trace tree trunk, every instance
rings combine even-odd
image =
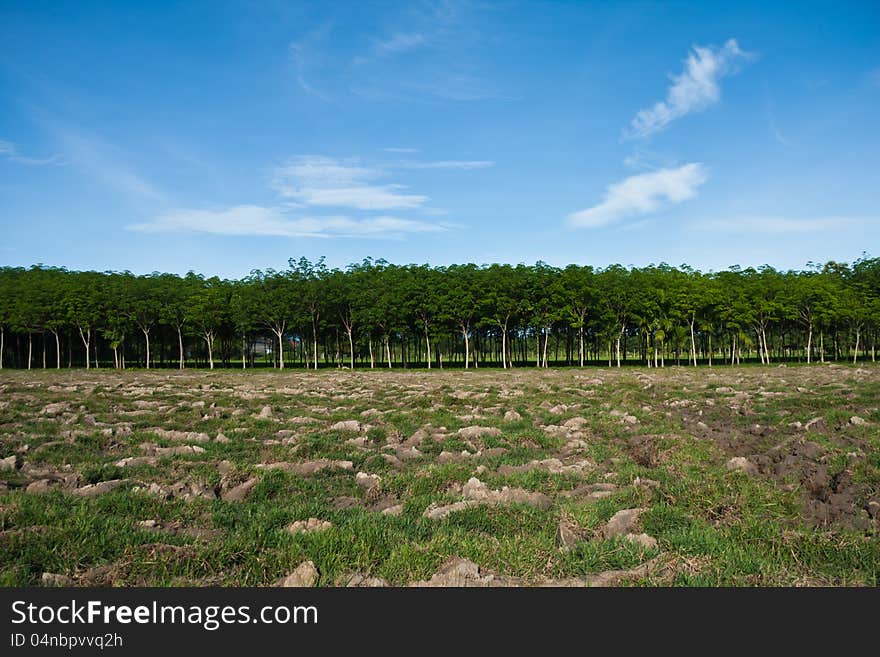
[[[313,343],[314,351],[313,355],[314,361],[314,369],[317,370],[318,368],[318,349],[317,328],[313,322]]]
[[[369,353],[370,363],[370,368],[373,369],[375,368],[373,349],[372,341],[372,337],[369,335],[368,342]]]
[[[352,370],[356,369],[355,368],[355,359],[353,343],[353,332],[349,329],[347,333],[350,349],[350,365]]]
[[[246,369],[247,358],[246,353],[246,338],[245,334],[242,334],[242,369]]]
[[[146,356],[146,369],[150,369],[150,349],[149,330],[141,329],[145,336]]]
[[[621,366],[621,339],[625,331],[625,323],[618,334],[616,341],[616,364],[619,369]]]
[[[0,327],[0,369],[3,369],[3,353],[5,345],[5,327]]]
[[[85,335],[80,327],[77,327],[83,343],[85,347],[85,363],[87,371],[90,367],[90,328],[87,328]]]
[[[203,334],[205,339],[207,348],[208,354],[209,369],[214,370],[213,351],[213,346],[214,338],[212,332],[208,332]]]
[[[690,323],[690,332],[692,352],[692,356],[693,366],[696,367],[697,365],[697,360],[695,342],[695,331],[694,326],[695,322],[695,318],[692,316]]]
[[[427,324],[425,324],[425,331],[426,351],[427,369],[431,370],[431,350],[429,337],[428,328]]]
[[[467,328],[464,324],[461,327],[465,345],[465,369],[468,369],[469,365],[469,338]]]
[[[29,331],[28,336],[28,364],[27,369],[30,370],[32,361],[32,335]]]
[[[95,359],[95,368],[98,369],[100,368],[98,356],[98,349],[99,341],[97,332],[96,330],[95,343],[95,347],[94,351]]]
[[[853,364],[857,364],[858,353],[860,338],[860,328],[856,327],[856,335],[855,346],[853,354]]]
[[[278,355],[279,369],[284,369],[283,344],[283,330],[281,331],[277,331],[276,333],[278,337],[279,350]]]
[[[807,364],[811,364],[811,354],[812,336],[813,330],[812,323],[809,323],[808,338],[806,358]]]
[[[579,366],[584,368],[584,338],[583,321],[583,317],[579,329]]]
[[[543,367],[546,368],[548,367],[548,362],[547,355],[549,339],[549,327],[544,331],[544,335],[543,360]]]
[[[184,348],[182,336],[182,326],[177,326],[178,339],[179,343],[179,369],[185,369],[185,361]]]
[[[769,348],[766,337],[766,331],[764,326],[762,324],[761,330],[764,347],[766,359],[766,364],[771,364],[771,358]]]

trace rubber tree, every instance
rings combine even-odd
[[[325,264],[325,259],[322,255],[315,263],[304,257],[298,259],[290,258],[288,263],[294,277],[297,281],[298,300],[301,313],[307,322],[312,344],[312,363],[314,369],[318,370],[318,347],[321,319],[325,304],[326,282],[329,272]]]
[[[193,325],[205,344],[208,358],[209,369],[214,369],[214,347],[216,339],[224,324],[230,320],[232,287],[230,283],[215,277],[206,280],[200,277],[197,284],[189,291],[188,304]]]
[[[159,281],[160,275],[155,273],[148,276],[136,277],[129,275],[128,286],[130,293],[128,316],[144,335],[145,345],[145,368],[150,370],[151,364],[150,335],[162,316],[163,301]]]
[[[278,350],[277,367],[284,370],[284,335],[289,327],[294,314],[294,309],[296,304],[295,285],[295,280],[289,272],[280,272],[270,269],[264,272],[256,270],[250,274],[246,291],[250,297],[250,308],[255,319],[269,330],[277,340]]]

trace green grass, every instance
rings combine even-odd
[[[0,472],[0,586],[36,585],[44,572],[66,574],[84,585],[269,585],[309,558],[315,562],[323,586],[342,584],[354,571],[381,577],[396,585],[429,578],[448,557],[470,558],[486,571],[537,582],[633,567],[657,556],[664,567],[638,583],[681,586],[878,585],[880,577],[880,527],[864,510],[880,493],[880,368],[862,363],[859,377],[852,368],[817,366],[636,369],[436,371],[217,371],[213,372],[129,371],[3,371],[0,375],[0,458],[19,453],[24,469]],[[521,504],[470,507],[435,521],[422,516],[427,506],[461,501],[460,487],[475,475],[494,490],[506,486],[545,493],[553,502],[548,510]],[[218,488],[224,481],[219,462],[227,460],[230,482],[260,477],[246,501],[163,499],[135,488],[194,481]],[[809,475],[823,467],[830,493],[843,481],[854,501],[845,514],[822,526],[808,515]],[[167,447],[191,443],[155,435],[153,427],[209,434],[204,453],[159,458],[155,464],[124,468],[115,465],[121,458],[145,455],[142,442]],[[647,550],[622,538],[603,540],[601,528],[618,510],[645,507],[638,529],[658,539],[658,548]],[[60,487],[39,494],[25,491],[26,485],[50,473],[71,478],[77,486],[124,478],[122,486],[98,497],[82,497]],[[549,458],[592,461],[597,467],[582,474],[552,474],[543,470],[499,474],[498,467]],[[309,476],[256,468],[258,463],[297,462],[320,458],[353,461],[353,470],[328,469]],[[807,440],[817,445],[821,455],[785,477],[773,475],[773,467]],[[383,456],[423,427],[429,435],[418,447],[423,456],[393,467]],[[583,416],[583,450],[565,454],[567,440],[542,428]],[[562,517],[578,522],[586,539],[567,551],[556,547],[556,528]],[[771,464],[757,477],[729,470],[724,465],[734,452]],[[563,496],[581,484],[615,483],[619,487],[602,500]],[[457,453],[504,446],[505,454],[439,465],[440,451]],[[313,516],[334,523],[328,531],[290,535],[288,524]],[[500,428],[502,435],[465,440],[456,431],[472,425]],[[150,531],[137,524],[151,518],[168,526],[207,532],[201,538],[182,531]],[[380,475],[379,489],[369,493],[354,482],[358,470]],[[653,458],[648,467],[635,458],[633,437],[645,437]],[[332,423],[353,418],[367,425],[361,434],[330,430]],[[380,499],[404,504],[402,515],[392,517],[371,509]],[[790,425],[822,416],[826,427],[808,432]],[[68,410],[55,418],[41,413],[54,402],[68,402]],[[295,443],[283,446],[275,435],[281,428],[293,431]],[[635,477],[659,481],[657,490],[633,487]],[[618,409],[639,419],[628,425],[610,412]],[[345,442],[360,434],[369,440],[363,448]],[[503,421],[507,410],[520,412],[522,420]],[[338,498],[355,498],[356,505],[341,509]],[[256,417],[264,405],[273,408],[271,418]],[[581,385],[582,378],[601,378],[602,385]],[[556,405],[575,406],[560,414],[549,412]],[[755,423],[767,428],[763,436],[754,435]],[[849,424],[855,414],[870,424]],[[383,414],[361,417],[369,408]],[[231,442],[214,442],[218,432]],[[137,400],[159,404],[141,408]]]

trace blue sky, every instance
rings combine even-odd
[[[187,272],[239,277],[256,268],[285,268],[288,257],[325,257],[335,267],[371,256],[399,263],[510,262],[641,266],[661,262],[718,270],[733,264],[803,268],[808,261],[854,260],[864,252],[880,256],[880,37],[880,6],[875,2],[792,3],[638,2],[186,2],[182,3],[0,2],[0,264],[27,266],[38,262],[77,269]]]

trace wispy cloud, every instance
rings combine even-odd
[[[396,166],[403,168],[412,169],[452,169],[467,170],[487,168],[495,166],[495,162],[488,160],[442,160],[438,161],[414,162],[403,162]]]
[[[320,51],[314,44],[323,40],[331,28],[330,24],[324,24],[310,31],[300,39],[289,44],[288,49],[289,56],[293,69],[294,78],[298,86],[306,93],[324,102],[333,102],[333,97],[328,93],[311,82],[311,76],[314,70],[321,68],[322,58]]]
[[[769,130],[778,143],[784,146],[791,146],[789,140],[784,136],[777,123],[775,113],[775,105],[768,85],[765,81],[764,89],[765,105],[765,114],[767,119]]]
[[[416,148],[403,147],[390,147],[382,149],[386,152],[403,154],[416,153],[420,150]]]
[[[689,226],[693,229],[727,233],[754,233],[777,234],[804,233],[835,230],[854,227],[879,221],[858,217],[831,217],[809,218],[794,218],[775,216],[766,217],[744,217],[694,222]]]
[[[644,171],[654,171],[661,168],[673,168],[677,163],[676,159],[670,155],[643,148],[636,148],[634,152],[627,156],[623,160],[623,164],[632,169]]]
[[[106,186],[114,189],[128,196],[155,201],[167,201],[165,194],[128,164],[126,155],[116,146],[99,137],[66,126],[54,125],[49,129],[55,134],[71,164]]]
[[[271,205],[243,204],[220,209],[184,208],[162,213],[150,221],[127,226],[129,230],[147,233],[198,233],[220,235],[237,235],[323,238],[348,237],[402,239],[405,235],[443,232],[458,227],[455,223],[418,220],[385,214],[388,210],[416,210],[423,216],[443,213],[423,205],[430,199],[426,195],[410,193],[402,183],[383,182],[396,168],[431,168],[466,169],[481,168],[495,164],[487,161],[452,160],[400,163],[382,166],[366,164],[356,158],[342,159],[318,155],[298,155],[273,170],[270,185],[279,195],[278,202]],[[317,215],[324,207],[345,209],[339,214]]]
[[[695,46],[684,62],[684,69],[680,74],[672,76],[672,83],[667,92],[666,99],[649,108],[641,110],[631,122],[629,137],[646,137],[664,129],[673,121],[691,113],[701,111],[718,102],[721,94],[719,80],[737,71],[737,64],[753,56],[741,50],[735,39],[730,39],[720,48],[712,46]]]
[[[272,187],[283,197],[300,204],[311,206],[343,207],[361,210],[413,209],[421,206],[429,200],[427,196],[405,192],[406,186],[399,184],[376,184],[372,181],[386,174],[381,170],[362,166],[353,162],[345,162],[322,156],[298,156],[274,172]]]
[[[181,209],[162,214],[152,221],[128,226],[129,230],[148,233],[196,233],[235,236],[275,236],[309,238],[354,237],[399,238],[406,234],[443,232],[449,229],[449,225],[412,220],[389,216],[354,218],[346,216],[290,217],[283,209],[253,205],[240,205],[221,210]]]
[[[690,163],[677,168],[660,170],[629,177],[618,183],[609,186],[601,203],[568,216],[569,225],[576,227],[599,227],[616,223],[627,218],[645,215],[656,211],[670,204],[678,204],[696,196],[698,187],[709,178],[702,163]]]
[[[444,1],[409,3],[405,12],[394,12],[395,16],[383,30],[367,36],[364,45],[353,56],[349,49],[331,48],[327,37],[332,28],[330,22],[305,34],[288,45],[295,81],[304,93],[327,102],[340,102],[346,93],[370,102],[391,103],[430,103],[469,102],[495,99],[508,100],[513,98],[487,79],[481,65],[487,39],[476,27],[471,15],[492,10],[478,3]],[[360,35],[345,34],[346,46],[358,43]]]
[[[66,163],[60,155],[54,154],[45,158],[35,158],[22,155],[14,143],[0,139],[0,156],[11,162],[27,165],[39,166],[46,165],[62,165]]]
[[[395,55],[416,49],[426,44],[429,39],[426,35],[420,32],[398,32],[383,40],[378,41],[375,45],[374,50],[377,54],[384,55]]]

